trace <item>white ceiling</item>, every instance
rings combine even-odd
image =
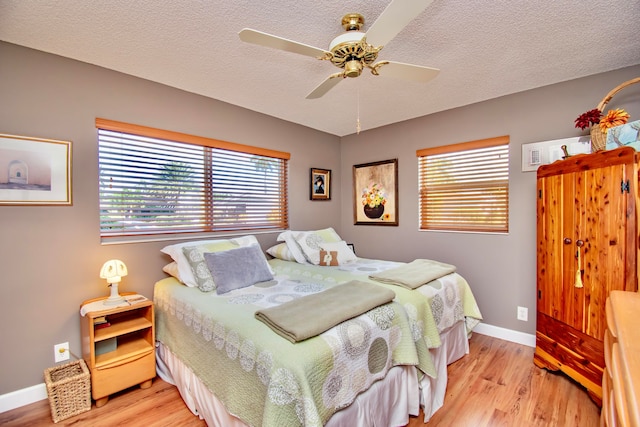
[[[355,133],[358,108],[363,131],[369,129],[525,90],[640,63],[640,0],[436,0],[379,52],[379,58],[438,68],[442,71],[434,80],[424,84],[374,76],[365,70],[360,78],[343,80],[323,98],[308,101],[305,96],[328,76],[338,70],[329,62],[241,42],[237,32],[247,27],[324,49],[342,30],[339,20],[347,13],[357,12],[365,16],[365,32],[391,0],[160,0],[0,0],[0,40],[60,55],[161,83],[340,136]]]

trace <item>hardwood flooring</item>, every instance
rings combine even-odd
[[[525,427],[529,426],[594,427],[599,425],[599,408],[588,396],[585,389],[562,374],[540,369],[534,366],[532,348],[474,333],[470,341],[470,354],[448,367],[449,381],[444,405],[432,418],[426,426],[480,427],[509,426]],[[176,388],[157,378],[149,389],[144,390],[136,387],[112,396],[106,405],[67,419],[56,424],[52,422],[48,400],[44,400],[0,414],[0,425],[7,427],[18,426],[140,426],[149,427],[172,426],[205,426],[204,422],[191,414],[183,402]],[[422,412],[419,417],[412,417],[407,427],[424,426]]]

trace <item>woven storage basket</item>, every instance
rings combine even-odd
[[[44,374],[48,397],[50,405],[53,422],[56,423],[60,421],[87,411],[91,410],[91,396],[90,373],[84,360],[80,360],[71,362],[46,369]]]
[[[600,151],[605,149],[606,145],[607,134],[601,130],[599,124],[597,124],[592,126],[590,130],[592,151]],[[598,111],[604,112],[605,107],[613,97],[613,96],[626,87],[640,82],[640,76],[622,83],[610,91],[597,106]]]

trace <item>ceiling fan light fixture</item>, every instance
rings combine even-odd
[[[345,61],[344,68],[344,73],[345,77],[357,77],[361,74],[363,67],[362,63],[360,60],[354,59],[346,62]]]

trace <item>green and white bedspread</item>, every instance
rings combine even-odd
[[[224,404],[228,411],[252,426],[321,426],[336,412],[352,403],[356,396],[374,382],[383,378],[391,367],[397,365],[413,365],[429,372],[434,366],[427,363],[428,348],[420,342],[415,343],[405,309],[397,302],[388,303],[330,329],[316,337],[294,344],[273,332],[268,326],[253,317],[258,308],[274,306],[287,301],[324,290],[338,283],[335,277],[309,277],[303,272],[291,271],[274,263],[277,268],[275,280],[232,291],[226,294],[204,293],[198,289],[185,286],[172,277],[161,280],[155,284],[156,338],[181,359]]]
[[[341,283],[355,279],[373,283],[393,290],[396,294],[396,301],[403,306],[408,315],[414,340],[424,342],[429,349],[441,346],[440,333],[460,320],[465,319],[468,333],[479,323],[482,317],[470,287],[466,280],[456,272],[446,275],[414,290],[369,279],[369,275],[395,268],[403,264],[398,262],[359,258],[356,262],[332,267],[303,264],[275,259],[269,261],[276,274],[293,279],[311,279],[315,281]],[[423,370],[428,375],[435,376],[435,372]],[[425,365],[429,365],[428,361],[421,361]],[[418,298],[421,294],[425,298]]]

